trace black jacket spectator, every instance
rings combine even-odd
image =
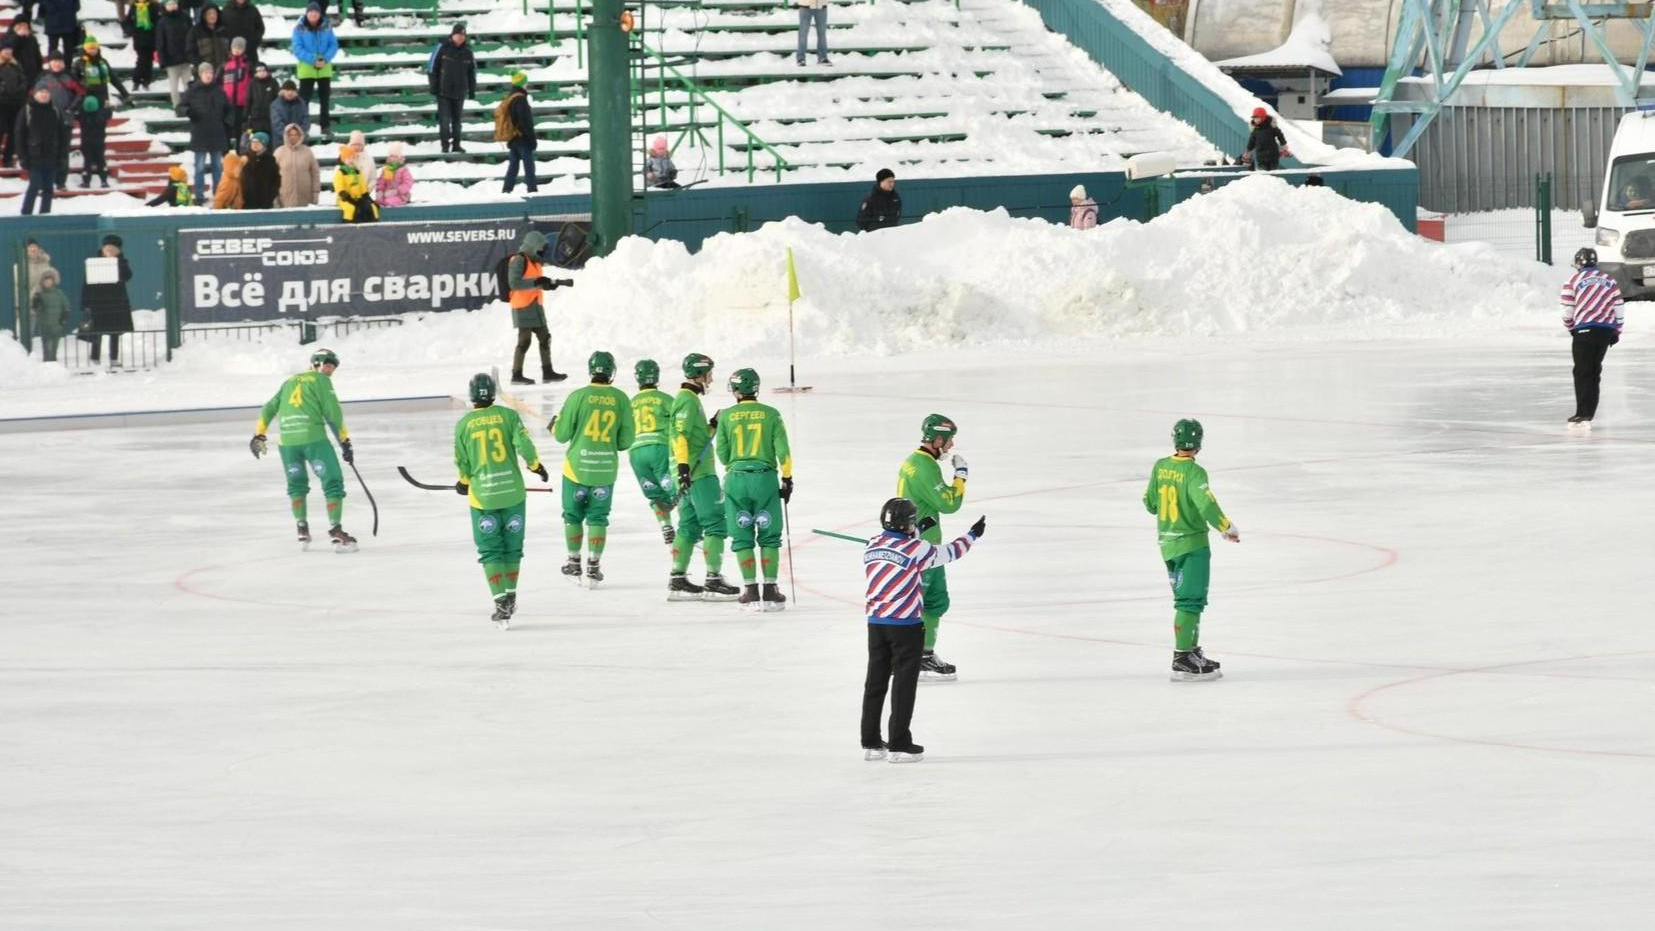
[[[507,115],[513,127],[514,139],[527,141],[529,150],[537,148],[537,139],[533,113],[528,91],[524,89],[515,89],[507,94],[510,98],[507,110]]]
[[[13,108],[14,113],[26,103],[30,85],[23,67],[13,59],[9,64],[0,65],[0,108]]]
[[[899,225],[902,214],[902,204],[901,195],[894,188],[894,174],[888,169],[881,169],[877,176],[875,186],[861,203],[857,218],[858,230],[867,231],[892,227]],[[893,187],[888,191],[881,185],[888,179],[893,181]]]
[[[1279,168],[1281,156],[1286,144],[1285,137],[1275,122],[1269,116],[1259,117],[1255,116],[1246,150],[1247,158],[1257,170],[1274,170]]]
[[[214,82],[205,85],[198,79],[192,81],[182,96],[176,115],[188,119],[190,126],[189,150],[195,152],[211,152],[222,153],[229,149],[229,122],[233,114],[233,110],[215,77]]]
[[[134,331],[132,308],[127,290],[127,283],[132,279],[132,270],[124,253],[117,257],[119,269],[118,283],[85,285],[83,293],[83,310],[90,331],[98,333],[122,333]],[[105,244],[113,240],[115,245],[121,245],[119,236],[105,236]],[[102,257],[101,251],[94,257]]]
[[[78,50],[81,31],[80,21],[80,0],[40,0],[38,11],[44,30],[49,37],[69,36],[75,48],[65,50],[66,57]]]
[[[477,84],[475,59],[469,44],[455,45],[452,36],[441,44],[430,77],[431,92],[434,96],[457,100],[463,100],[475,97]]]
[[[191,63],[190,36],[192,29],[189,14],[180,7],[179,10],[161,13],[156,30],[156,47],[159,63],[162,68]]]
[[[221,27],[219,7],[209,2],[203,6],[196,24],[190,29],[188,41],[188,60],[193,66],[205,61],[213,64],[215,77],[221,72],[224,64],[229,59],[231,40]]]
[[[260,61],[259,51],[265,34],[265,25],[261,11],[249,0],[230,0],[220,11],[220,29],[230,41],[238,37],[244,38],[247,44],[246,55],[251,64]]]
[[[274,78],[269,76],[267,71],[263,78],[256,76],[261,65],[255,67],[255,76],[249,90],[247,110],[247,124],[250,132],[263,132],[274,137],[278,135],[273,129],[270,117],[270,106],[279,97],[279,85]]]
[[[44,68],[44,61],[38,40],[33,33],[31,24],[25,19],[19,19],[11,24],[0,43],[8,45],[13,49],[15,59],[23,70],[27,84],[32,87]],[[22,30],[29,30],[29,34],[23,35]]]
[[[244,209],[271,209],[275,207],[280,190],[280,172],[272,151],[268,148],[261,152],[250,152],[242,172],[242,182]]]
[[[66,144],[68,129],[60,118],[55,106],[31,99],[19,115],[13,129],[15,150],[25,170],[36,165],[55,166],[62,147]]]

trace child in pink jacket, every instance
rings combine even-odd
[[[392,142],[389,146],[387,158],[374,183],[373,192],[375,201],[384,207],[404,206],[410,203],[413,178],[405,163],[404,147],[402,142]]]

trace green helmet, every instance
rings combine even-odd
[[[940,414],[931,414],[926,417],[922,424],[922,441],[931,442],[952,437],[957,434],[957,425],[949,418]]]
[[[497,387],[495,381],[489,373],[477,373],[470,379],[468,390],[470,400],[475,404],[483,405],[492,404],[496,397]]]
[[[714,360],[702,353],[690,353],[684,359],[682,365],[683,374],[687,378],[696,378],[710,373],[714,367]]]
[[[600,350],[592,352],[588,361],[588,370],[590,375],[595,378],[601,378],[606,381],[612,380],[616,369],[616,364],[613,356],[610,352]]]
[[[752,368],[742,368],[733,372],[728,380],[728,387],[734,394],[744,397],[753,397],[757,395],[760,384],[759,374]]]
[[[641,385],[655,385],[659,383],[660,373],[659,365],[653,359],[641,359],[635,365],[634,371],[637,382]]]
[[[1204,434],[1203,427],[1199,421],[1192,419],[1181,419],[1173,426],[1171,435],[1174,447],[1179,450],[1192,450],[1201,448]]]
[[[311,354],[310,359],[311,368],[318,368],[325,364],[331,364],[338,368],[339,362],[338,356],[332,350],[326,349],[318,349]]]

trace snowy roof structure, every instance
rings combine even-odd
[[[1326,75],[1337,76],[1343,73],[1329,51],[1331,32],[1327,24],[1318,13],[1309,12],[1298,20],[1288,38],[1281,46],[1266,52],[1218,61],[1217,66],[1226,71],[1243,71],[1255,73],[1315,71]]]

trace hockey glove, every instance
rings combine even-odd
[[[252,437],[249,445],[252,453],[256,459],[259,458],[267,452],[268,444],[266,434],[257,434]]]
[[[347,464],[354,464],[354,453],[352,443],[349,439],[340,442],[341,456]]]
[[[715,411],[715,413],[709,418],[708,423],[709,430],[716,431],[718,422],[719,413]]]
[[[546,426],[548,433],[555,433],[555,426],[559,415],[553,415],[551,419],[548,422]]]
[[[1225,529],[1221,531],[1222,536],[1227,540],[1231,542],[1239,542],[1239,531],[1235,523],[1232,520]]]
[[[462,496],[465,496],[469,494],[469,487],[467,483],[463,481],[457,481],[454,486],[456,493]]]
[[[543,483],[549,481],[549,473],[544,464],[537,464],[531,471],[538,476]]]
[[[979,539],[984,535],[986,528],[986,516],[980,516],[975,523],[971,525],[969,532],[972,536]]]
[[[691,485],[691,470],[689,465],[681,463],[676,467],[677,475],[677,481],[680,497],[688,497]]]
[[[928,516],[919,520],[916,526],[916,532],[921,535],[937,526],[937,518]]]
[[[960,479],[968,479],[969,475],[969,469],[967,461],[962,455],[957,453],[952,456],[952,463],[954,470],[954,477]]]
[[[780,498],[785,503],[790,502],[791,495],[793,492],[794,483],[792,477],[787,477],[782,479],[780,491]]]
[[[535,287],[543,290],[555,288],[555,284],[552,279],[543,276],[535,279]]]

